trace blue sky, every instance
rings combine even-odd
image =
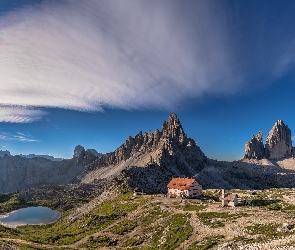
[[[244,156],[244,143],[260,130],[264,132],[264,140],[276,120],[281,119],[295,132],[294,108],[295,78],[295,31],[294,1],[195,1],[134,1],[24,0],[15,1],[5,0],[0,2],[0,147],[14,154],[46,154],[67,158],[72,156],[74,147],[79,144],[103,153],[112,151],[122,144],[129,135],[134,136],[140,131],[159,129],[172,111],[178,115],[187,134],[196,141],[208,157],[223,160],[239,159]]]

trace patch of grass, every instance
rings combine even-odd
[[[273,203],[273,204],[268,205],[265,207],[271,210],[282,210],[283,208],[282,204],[277,203]]]
[[[86,243],[79,245],[79,248],[96,249],[99,247],[105,247],[116,246],[117,244],[117,239],[113,239],[109,237],[105,236],[101,236],[95,237],[91,236]]]
[[[188,247],[188,250],[204,250],[209,249],[218,244],[219,240],[225,236],[219,235],[215,235],[213,236],[204,238],[202,241],[197,241],[192,244]]]
[[[115,234],[124,235],[122,234],[128,233],[128,232],[133,230],[137,225],[136,221],[129,220],[125,220],[120,222],[119,223],[111,228],[110,231],[111,232]]]
[[[150,243],[150,247],[145,248],[147,249],[161,249],[170,250],[174,249],[187,239],[188,239],[191,234],[193,229],[190,224],[190,214],[175,214],[168,219],[163,225],[158,225],[153,229],[153,233],[152,240]]]
[[[277,233],[277,229],[279,225],[277,224],[256,224],[252,226],[247,226],[246,229],[249,234],[252,235],[262,234],[268,236],[272,236]]]
[[[24,244],[19,244],[18,247],[18,249],[23,250],[44,250],[44,248],[42,247],[37,247]],[[63,248],[53,247],[55,248],[51,248],[49,249],[56,250],[69,250],[72,248]]]
[[[249,214],[245,213],[230,214],[227,212],[197,212],[197,215],[200,220],[203,224],[213,228],[223,227],[225,222],[229,222],[241,217],[246,217],[250,216]]]
[[[22,208],[28,207],[30,205],[24,202],[21,202],[19,199],[19,195],[17,194],[4,194],[0,196],[0,213],[6,213]]]
[[[142,228],[143,227],[146,227],[150,225],[152,223],[158,219],[164,217],[166,217],[171,214],[170,213],[166,211],[162,211],[159,206],[155,206],[150,210],[149,210],[143,214],[145,215],[140,219]]]
[[[141,244],[145,241],[141,238],[131,238],[127,239],[124,243],[123,241],[122,247],[129,247],[142,245]]]
[[[29,226],[19,227],[20,234],[19,238],[41,243],[57,245],[66,245],[71,244],[75,242],[88,235],[105,228],[109,225],[113,223],[118,219],[137,208],[141,203],[137,201],[129,202],[130,194],[126,193],[116,199],[118,200],[104,202],[93,211],[78,218],[72,222],[61,219],[54,224],[37,226]]]
[[[223,227],[224,225],[223,220],[221,219],[229,218],[229,213],[225,212],[221,213],[215,212],[204,212],[200,213],[197,213],[198,218],[200,219],[203,224],[208,226],[212,228]]]
[[[178,246],[183,242],[188,239],[191,234],[193,229],[192,228],[190,224],[190,215],[188,214],[184,215],[182,214],[176,214],[172,216],[169,226],[169,230],[166,237],[166,240],[162,246],[165,249],[173,249]]]
[[[221,192],[217,190],[215,191],[207,190],[203,190],[203,196],[211,198],[215,200],[218,200],[221,194]]]
[[[294,234],[294,232],[290,231],[291,232],[278,231],[277,228],[283,225],[272,223],[268,224],[256,224],[252,226],[247,226],[246,229],[249,235],[258,235],[258,237],[254,239],[250,240],[253,242],[264,242],[270,239],[274,239],[279,238],[283,236],[288,236],[286,235]]]
[[[5,226],[0,225],[0,237],[5,238],[17,238],[20,234],[20,232],[16,229],[4,227]]]
[[[199,205],[187,204],[183,207],[183,211],[199,211],[204,209],[208,207],[205,205]]]

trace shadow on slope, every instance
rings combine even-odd
[[[259,161],[258,160],[226,162],[210,161],[210,166],[203,169],[194,176],[202,183],[205,188],[221,188],[230,189],[234,188],[243,189],[255,189],[278,188],[295,188],[295,160],[291,159],[286,159],[294,165],[294,169],[281,167],[276,161],[268,161],[264,159]]]

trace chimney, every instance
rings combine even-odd
[[[226,206],[225,205],[225,200],[224,202],[225,195],[225,191],[226,190],[222,189],[222,193],[221,197],[222,207]]]

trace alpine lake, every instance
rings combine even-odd
[[[3,226],[14,228],[18,226],[27,225],[38,225],[52,223],[59,219],[61,215],[60,211],[49,209],[51,208],[40,206],[36,206],[38,207],[32,207],[22,208],[12,212],[5,214],[7,215],[2,215],[0,218],[0,224],[5,225]]]

